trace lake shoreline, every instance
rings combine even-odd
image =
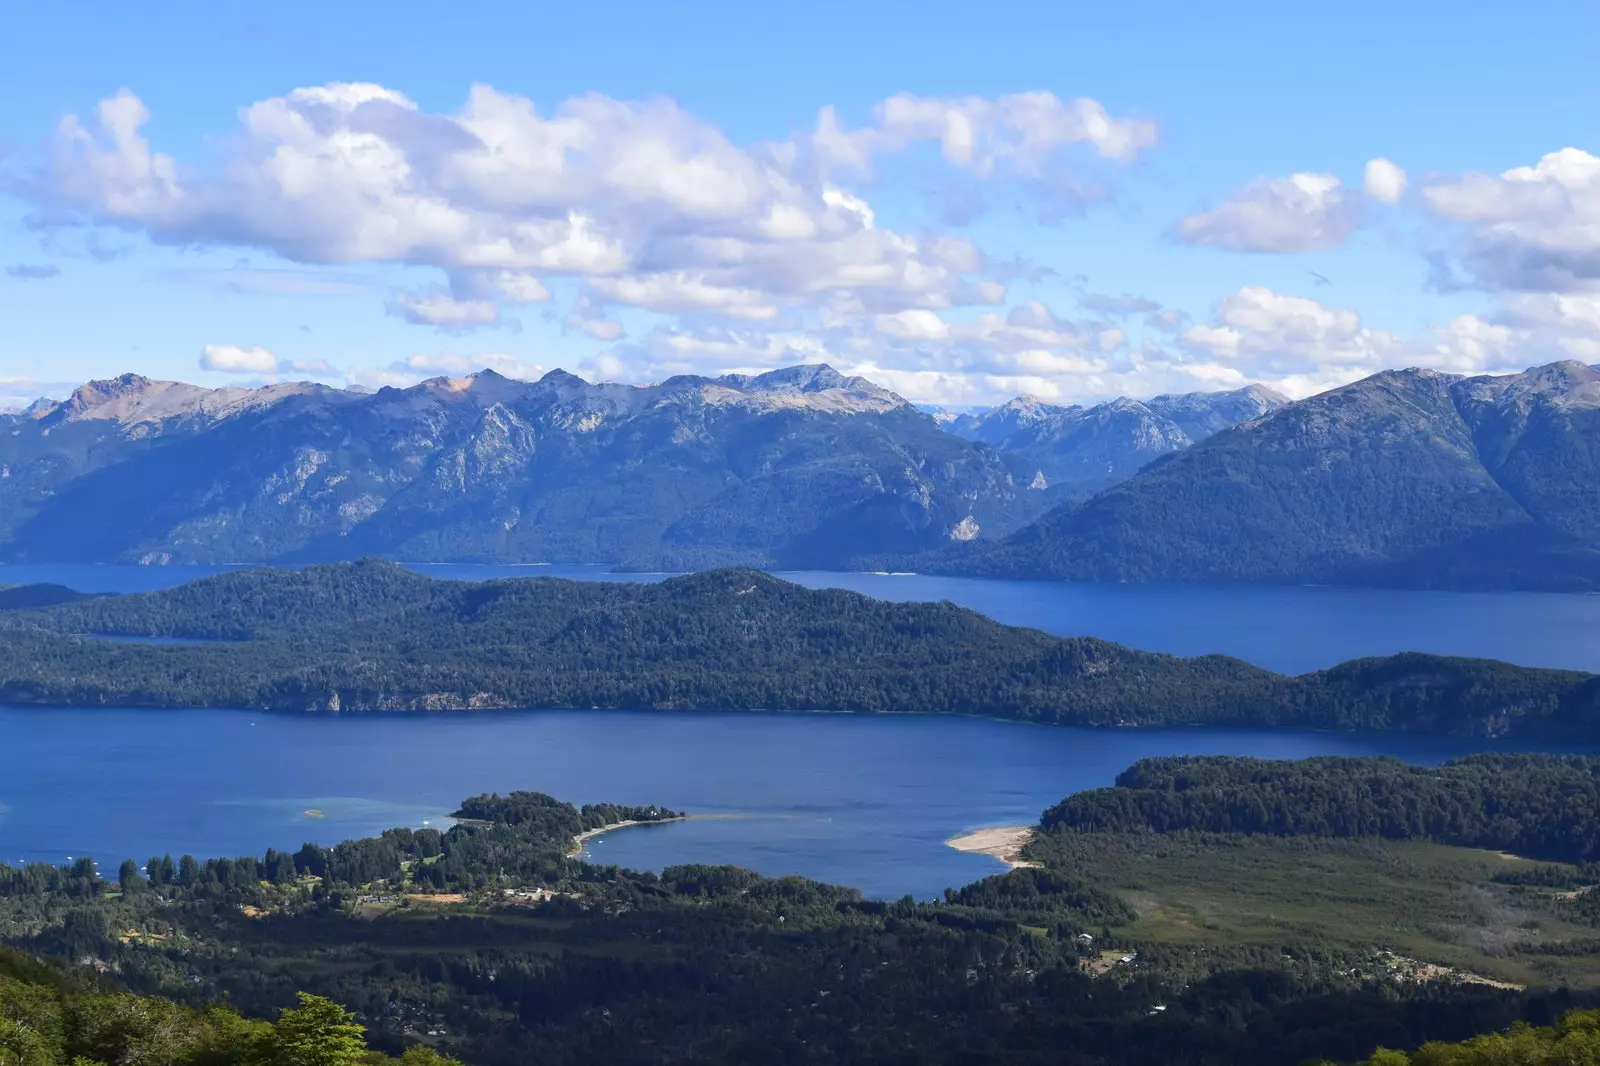
[[[568,858],[581,858],[585,850],[585,842],[615,830],[641,826],[658,825],[689,820],[690,815],[679,815],[674,817],[643,820],[631,819],[609,824],[581,832],[573,837],[567,853]]]
[[[997,859],[1013,870],[1021,868],[1039,868],[1040,864],[1023,857],[1023,850],[1034,838],[1036,830],[1031,826],[1005,826],[980,829],[955,836],[945,841],[946,846],[965,853],[981,854]]]

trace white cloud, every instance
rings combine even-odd
[[[825,108],[815,133],[787,143],[742,146],[668,99],[620,101],[596,94],[570,98],[542,114],[528,98],[477,85],[457,113],[429,113],[397,91],[370,84],[337,84],[300,89],[246,106],[214,169],[190,168],[152,147],[142,133],[151,113],[126,90],[102,103],[93,122],[68,115],[56,131],[47,168],[33,194],[59,215],[135,228],[159,242],[257,247],[304,264],[388,262],[436,267],[448,275],[450,297],[420,292],[396,298],[390,308],[410,321],[461,329],[497,320],[481,304],[544,301],[549,277],[580,277],[608,301],[668,313],[768,319],[783,311],[848,306],[876,313],[1003,300],[1004,284],[982,276],[987,260],[970,241],[934,234],[913,237],[878,227],[873,207],[826,172],[925,142],[937,142],[950,167],[988,179],[1049,183],[1066,173],[1062,152],[1077,147],[1117,164],[1133,161],[1157,139],[1152,123],[1112,116],[1095,100],[1064,101],[1048,93],[936,99],[901,95],[882,102],[869,126],[845,132]]]
[[[204,347],[200,360],[200,368],[211,371],[233,374],[274,375],[279,371],[280,362],[273,353],[262,347],[243,348],[235,345],[208,344]]]
[[[1487,289],[1541,292],[1600,292],[1600,157],[1571,147],[1545,155],[1536,165],[1513,168],[1498,175],[1470,173],[1454,178],[1432,180],[1421,188],[1423,205],[1435,216],[1462,225],[1461,259],[1474,282]]]
[[[1461,314],[1416,336],[1405,337],[1366,326],[1357,312],[1347,308],[1330,308],[1311,298],[1281,294],[1262,287],[1245,287],[1219,301],[1212,321],[1191,326],[1179,336],[1180,350],[1207,363],[1237,370],[1241,380],[1262,381],[1296,398],[1390,368],[1416,366],[1463,374],[1504,373],[1559,359],[1576,358],[1591,362],[1600,357],[1600,298],[1523,298],[1503,305],[1488,317]]]
[[[1364,167],[1363,191],[1371,198],[1384,204],[1395,204],[1401,199],[1407,184],[1407,176],[1405,170],[1387,159],[1379,157],[1369,160]]]
[[[612,319],[589,317],[574,314],[568,316],[565,321],[568,325],[578,329],[593,339],[608,342],[617,340],[623,336],[625,331],[622,324]]]
[[[447,292],[434,291],[428,292],[396,294],[388,303],[390,312],[414,324],[436,326],[448,329],[465,329],[494,324],[499,321],[499,306],[491,300],[477,299],[459,299]]]
[[[536,380],[546,372],[541,365],[528,363],[510,354],[496,353],[471,355],[444,352],[440,353],[419,353],[377,369],[355,369],[346,374],[348,384],[374,388],[389,387],[406,388],[428,379],[440,377],[460,378],[488,369],[508,378],[527,381]]]
[[[259,346],[245,348],[234,345],[204,345],[199,363],[201,369],[219,373],[243,375],[269,379],[281,379],[292,376],[309,377],[323,379],[340,377],[340,372],[326,362],[319,360],[303,361],[282,359],[267,349]]]
[[[1035,179],[1045,177],[1063,149],[1082,144],[1104,158],[1129,164],[1158,142],[1157,125],[1144,119],[1113,118],[1099,101],[1085,98],[1064,101],[1050,92],[1026,92],[995,97],[925,97],[901,93],[878,104],[871,124],[851,132],[844,129],[834,108],[821,109],[811,146],[827,163],[866,172],[875,154],[899,151],[914,143],[937,143],[946,162],[984,177],[1008,167],[1018,176]]]
[[[778,315],[778,309],[763,292],[748,288],[730,288],[708,282],[703,276],[682,272],[593,279],[590,289],[608,301],[660,312],[688,313],[710,311],[732,318],[747,319],[770,319]]]
[[[1177,237],[1185,243],[1245,252],[1276,253],[1304,253],[1341,245],[1360,224],[1363,215],[1360,201],[1349,196],[1338,178],[1329,174],[1298,173],[1286,178],[1260,178],[1245,186],[1213,210],[1183,218],[1175,226]]]
[[[885,335],[906,340],[938,340],[949,336],[950,326],[932,310],[912,309],[889,314],[879,314],[874,317],[875,328]]]
[[[498,295],[509,302],[519,304],[531,304],[548,302],[552,295],[538,277],[532,274],[509,271],[501,271],[491,277],[489,283]]]

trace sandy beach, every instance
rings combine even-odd
[[[585,851],[584,845],[590,839],[612,831],[633,826],[665,824],[671,822],[686,820],[687,815],[674,818],[657,819],[645,821],[635,820],[626,820],[585,831],[573,837],[571,846],[568,852],[568,858],[579,858]]]
[[[1023,847],[1033,838],[1034,830],[1031,826],[1011,826],[982,829],[946,840],[947,845],[959,851],[989,855],[1001,861],[1013,869],[1021,867],[1039,867],[1038,863],[1022,858],[1021,854]]]

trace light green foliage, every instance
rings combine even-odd
[[[1488,1034],[1457,1043],[1429,1043],[1410,1055],[1386,1049],[1377,1051],[1365,1061],[1365,1066],[1592,1066],[1600,1062],[1600,1011],[1575,1011],[1565,1015],[1557,1026],[1537,1028],[1518,1024],[1505,1033]]]
[[[283,1010],[277,1024],[278,1066],[352,1066],[360,1061],[365,1052],[364,1029],[344,1008],[326,999],[301,992],[298,1008]]]

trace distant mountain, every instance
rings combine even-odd
[[[45,403],[0,418],[0,560],[65,562],[244,562],[328,560],[378,554],[415,560],[607,562],[649,568],[689,568],[732,562],[765,565],[849,567],[863,557],[925,550],[958,539],[1008,532],[1042,510],[989,448],[948,434],[930,417],[886,389],[822,366],[800,366],[754,376],[678,377],[649,386],[593,384],[559,370],[531,383],[488,372],[367,394],[307,384],[211,389],[129,375],[83,386],[62,403]]]
[[[1295,403],[1170,456],[1080,505],[1058,508],[992,552],[958,556],[949,568],[963,572],[1108,581],[1238,580],[1448,587],[1600,588],[1600,369],[1562,361],[1509,377],[1460,377],[1424,370],[1392,371]]]
[[[1185,449],[1223,429],[1257,418],[1282,406],[1288,400],[1265,386],[1254,385],[1229,392],[1165,395],[1141,402],[1125,398],[1090,407],[1053,405],[1032,397],[1019,397],[987,411],[953,417],[947,424],[952,432],[990,445],[1001,453],[1016,482],[1041,492],[1050,503],[1082,499],[1129,477],[1156,458]]]

